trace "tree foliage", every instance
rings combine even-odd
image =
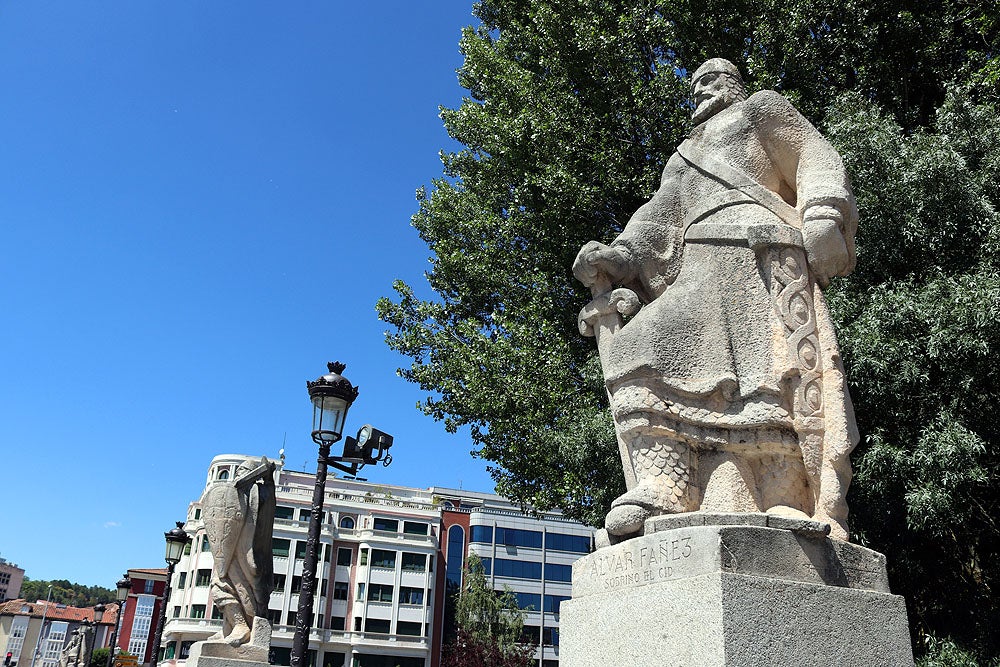
[[[22,584],[20,597],[31,602],[46,600],[48,593],[48,585],[52,585],[51,601],[55,603],[78,607],[92,607],[99,603],[109,604],[116,601],[116,594],[113,590],[97,586],[87,586],[70,582],[66,580],[55,580],[49,581],[35,580],[25,577]]]
[[[458,109],[442,109],[444,125],[464,149],[442,155],[445,174],[419,193],[413,223],[431,250],[430,299],[399,282],[395,300],[381,299],[378,313],[393,327],[388,344],[413,360],[401,374],[431,393],[421,408],[452,430],[470,426],[478,455],[492,462],[498,492],[541,508],[554,506],[595,525],[624,487],[594,343],[576,332],[576,313],[590,298],[569,272],[575,252],[588,240],[610,241],[656,186],[664,162],[688,130],[687,73],[708,57],[723,56],[741,65],[751,89],[774,88],[786,95],[841,151],[853,179],[861,213],[858,270],[829,289],[863,441],[853,457],[856,474],[851,496],[854,537],[888,555],[894,589],[907,596],[918,645],[933,653],[951,645],[984,658],[998,655],[998,560],[998,434],[991,408],[1000,396],[995,356],[1000,340],[1000,126],[998,111],[1000,11],[975,2],[919,0],[664,0],[485,0],[475,6],[479,24],[464,31],[460,46],[466,58],[458,80],[470,93]]]
[[[530,649],[520,644],[523,627],[523,614],[519,608],[512,592],[508,590],[501,592],[493,590],[486,578],[482,562],[476,554],[470,554],[463,572],[462,588],[451,602],[454,606],[453,615],[456,632],[444,649],[444,667],[528,667],[532,662]]]

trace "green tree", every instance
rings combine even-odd
[[[379,301],[378,312],[395,329],[388,336],[389,345],[413,360],[401,374],[431,393],[421,408],[452,430],[469,426],[479,456],[491,461],[498,492],[542,508],[557,507],[596,526],[623,484],[594,343],[576,331],[576,313],[590,298],[569,272],[577,249],[590,238],[609,242],[656,187],[663,163],[689,129],[686,72],[713,55],[743,64],[750,89],[775,88],[790,98],[839,147],[852,174],[861,212],[858,269],[829,290],[864,440],[854,455],[856,478],[851,497],[855,538],[888,554],[894,588],[908,597],[918,650],[938,651],[946,638],[983,659],[1000,654],[995,634],[998,534],[998,434],[991,408],[1000,398],[994,355],[1000,342],[998,105],[1000,12],[972,2],[903,0],[727,0],[646,2],[619,0],[483,0],[474,10],[481,23],[464,31],[459,81],[470,93],[459,108],[441,110],[446,129],[465,148],[443,155],[444,175],[419,192],[413,223],[433,254],[427,278],[435,295],[427,300],[403,282],[395,285],[397,297]]]
[[[110,654],[110,649],[106,647],[102,647],[94,649],[90,662],[91,667],[105,667],[107,664],[108,658]]]
[[[70,582],[66,580],[35,580],[25,577],[21,589],[20,597],[29,601],[46,600],[48,593],[48,587],[52,584],[51,602],[79,607],[91,607],[99,603],[107,604],[116,601],[116,595],[114,591],[98,586],[87,586]]]
[[[476,554],[470,554],[463,572],[462,587],[452,599],[455,632],[445,649],[445,667],[528,667],[531,663],[531,650],[520,643],[523,629],[523,614],[519,608],[513,593],[507,588],[502,592],[494,590],[487,580],[482,562]]]

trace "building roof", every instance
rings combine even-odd
[[[47,613],[45,601],[28,602],[24,599],[14,599],[0,604],[0,615],[27,615],[40,618],[44,615],[47,619],[72,622],[94,621],[94,611],[92,607],[81,608],[49,602]],[[118,603],[108,603],[99,625],[112,625],[117,623]]]
[[[129,568],[129,573],[134,572],[146,574],[160,575],[165,576],[169,573],[167,568]]]

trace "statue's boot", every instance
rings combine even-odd
[[[246,618],[239,604],[234,603],[226,605],[223,609],[224,618],[229,622],[226,624],[232,628],[228,635],[225,636],[224,641],[233,646],[238,646],[247,643],[251,636],[251,630],[246,620]]]
[[[613,501],[611,510],[606,517],[605,526],[607,533],[620,539],[642,533],[646,519],[661,514],[686,512],[695,509],[691,500],[691,453],[688,445],[671,439],[646,436],[640,436],[629,442],[629,450],[637,483],[632,489]]]

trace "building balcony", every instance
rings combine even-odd
[[[196,618],[186,617],[175,617],[173,618],[168,618],[164,628],[164,634],[185,635],[190,635],[194,634],[205,635],[200,638],[205,638],[220,631],[223,623],[221,619]]]

